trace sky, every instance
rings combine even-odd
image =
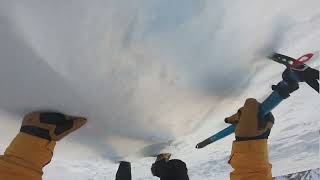
[[[57,147],[57,158],[64,160],[81,160],[96,159],[114,162],[153,144],[167,144],[200,131],[209,120],[217,129],[223,126],[213,117],[225,115],[236,108],[220,104],[226,101],[240,104],[239,98],[245,94],[261,98],[265,92],[248,91],[257,74],[268,62],[265,56],[273,51],[285,53],[298,57],[308,51],[319,50],[319,44],[313,42],[315,37],[319,37],[320,12],[318,0],[311,0],[307,2],[300,0],[267,1],[231,0],[172,1],[166,0],[110,0],[106,1],[98,0],[87,1],[83,0],[52,1],[31,0],[27,2],[14,0],[0,0],[0,82],[1,86],[0,99],[0,120],[3,136],[0,140],[1,144],[7,145],[19,129],[21,119],[25,113],[38,110],[52,110],[87,117],[88,121],[86,126],[69,137]],[[270,82],[262,84],[267,79],[258,77],[264,90],[270,86]],[[279,73],[277,68],[271,68],[267,73],[272,77]],[[157,146],[148,153],[157,153],[163,149]],[[70,152],[71,147],[77,147],[77,152]]]

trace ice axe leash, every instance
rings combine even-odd
[[[315,90],[319,93],[319,84],[317,80],[319,80],[319,71],[308,66],[304,63],[306,59],[305,58],[303,63],[291,57],[276,53],[275,53],[268,57],[268,58],[284,65],[287,67],[282,74],[282,80],[277,85],[273,85],[272,88],[273,92],[264,100],[260,106],[260,110],[258,116],[258,120],[263,122],[259,123],[266,123],[265,117],[276,107],[285,99],[289,97],[291,93],[299,89],[299,82],[305,82]],[[229,135],[235,132],[236,125],[231,125],[217,133],[201,142],[196,145],[196,148],[199,149],[204,147],[212,143],[224,138]],[[312,56],[308,56],[310,60]]]

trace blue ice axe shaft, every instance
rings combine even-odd
[[[282,102],[285,98],[281,96],[277,90],[274,90],[270,96],[260,105],[260,108],[259,117],[264,117],[269,114],[272,110]],[[202,148],[214,142],[224,138],[225,137],[235,132],[236,126],[234,125],[230,125],[230,126],[224,129],[210,137],[203,141],[198,144],[197,144],[196,148]],[[286,88],[290,85],[285,81],[283,80],[279,83],[279,86],[282,86],[282,88]]]

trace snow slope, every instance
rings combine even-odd
[[[320,179],[320,169],[318,168],[319,169],[315,169],[301,172],[295,173],[280,177],[274,178],[277,180],[307,180]]]
[[[283,67],[264,58],[272,49],[296,57],[310,51],[319,50],[320,43],[314,39],[320,39],[320,13],[318,0],[311,0],[307,3],[301,0],[265,1],[237,1],[233,0],[203,1],[172,1],[166,0],[150,1],[112,0],[103,2],[97,0],[40,1],[33,0],[26,2],[11,0],[1,0],[0,5],[0,111],[1,153],[19,129],[21,116],[26,112],[39,109],[47,109],[61,111],[88,117],[89,121],[86,127],[59,143],[56,149],[54,160],[45,170],[45,179],[113,179],[117,168],[116,160],[125,159],[133,162],[133,179],[152,179],[149,168],[153,160],[142,156],[163,151],[171,151],[175,157],[187,162],[191,179],[228,179],[228,174],[231,170],[227,163],[233,136],[199,151],[194,148],[196,143],[224,127],[223,119],[237,110],[247,97],[254,97],[263,100],[270,91],[270,85],[279,82]],[[274,112],[277,121],[270,138],[270,154],[275,176],[319,167],[319,95],[303,84],[300,90],[282,104]]]

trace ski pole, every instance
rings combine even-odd
[[[271,95],[260,105],[260,110],[258,116],[258,120],[263,121],[268,114],[285,99],[290,96],[289,95],[289,94],[298,89],[298,85],[299,79],[297,75],[292,71],[288,69],[285,70],[283,74],[283,80],[280,82],[274,87],[273,86],[273,91]],[[196,145],[196,148],[199,149],[204,147],[225,137],[235,132],[236,126],[237,125],[230,125],[230,126],[224,129]],[[286,92],[287,95],[282,95],[284,94],[280,92]]]

